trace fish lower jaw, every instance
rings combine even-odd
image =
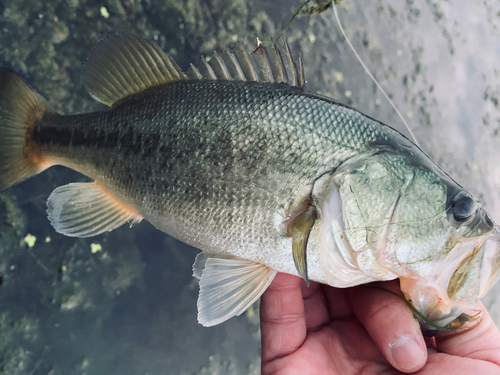
[[[409,302],[413,305],[415,309],[425,317],[425,319],[438,326],[443,327],[450,323],[458,317],[465,311],[474,306],[465,305],[452,300],[437,289],[431,286],[419,285],[416,280],[402,277],[400,281],[401,290]],[[430,327],[425,322],[422,322],[424,326]]]

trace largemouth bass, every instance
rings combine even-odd
[[[56,164],[67,166],[96,180],[90,183],[74,183],[55,189],[48,199],[48,217],[56,231],[70,236],[89,237],[146,219],[159,229],[203,251],[193,265],[194,275],[200,279],[199,323],[213,326],[245,311],[264,292],[278,271],[338,287],[348,287],[373,281],[400,278],[402,291],[418,311],[437,324],[446,325],[475,304],[498,279],[500,266],[500,232],[480,203],[437,166],[423,151],[396,130],[334,100],[306,91],[302,64],[293,61],[288,46],[259,47],[251,54],[241,48],[214,55],[210,62],[184,73],[156,44],[125,33],[109,36],[95,48],[82,74],[91,95],[110,107],[98,112],[69,116],[60,115],[19,77],[5,68],[0,75],[0,191]]]

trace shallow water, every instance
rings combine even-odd
[[[196,323],[197,284],[191,277],[191,266],[197,251],[157,231],[146,223],[89,239],[71,239],[55,233],[46,218],[44,201],[56,186],[83,179],[77,174],[61,167],[56,167],[1,194],[0,212],[6,225],[0,227],[0,374],[240,374],[259,373],[259,347],[258,312],[256,308],[217,327],[205,328]],[[422,148],[459,182],[483,200],[494,219],[500,223],[500,165],[497,161],[500,151],[499,73],[496,67],[499,57],[500,4],[496,2],[382,0],[378,1],[344,0],[338,10],[346,31],[362,57],[411,125]],[[103,6],[100,2],[75,0],[36,2],[13,0],[0,3],[0,64],[19,72],[59,110],[65,113],[82,112],[100,108],[86,93],[80,82],[80,69],[92,46],[109,32],[125,29],[154,39],[184,68],[214,48],[235,40],[247,38],[246,44],[250,50],[257,35],[265,41],[278,34],[300,3],[288,0],[260,1],[226,0],[154,1],[111,0]],[[297,19],[286,33],[293,52],[302,52],[308,89],[330,96],[403,131],[401,122],[354,59],[339,33],[330,10],[318,16]],[[484,299],[499,324],[500,306],[496,297],[498,286]],[[28,233],[37,238],[33,247],[29,247],[24,239]],[[90,244],[99,244],[102,250],[92,252]]]

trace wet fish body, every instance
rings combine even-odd
[[[0,136],[0,156],[9,162],[0,171],[0,185],[4,188],[54,164],[65,165],[90,177],[96,182],[71,184],[56,189],[48,199],[48,216],[57,231],[72,236],[87,237],[113,229],[128,221],[135,222],[145,219],[161,230],[204,251],[194,264],[194,275],[200,278],[199,321],[210,326],[239,314],[262,294],[278,270],[334,286],[345,287],[373,281],[400,278],[403,292],[432,321],[448,323],[474,304],[498,277],[498,230],[481,206],[409,140],[391,128],[333,100],[303,90],[300,67],[292,63],[288,52],[274,49],[275,61],[267,58],[273,51],[259,47],[257,56],[226,53],[205,70],[193,68],[189,78],[152,43],[122,33],[109,37],[93,54],[83,76],[92,95],[111,107],[88,115],[62,116],[52,111],[46,102],[9,71],[2,72],[3,90],[0,94]],[[17,119],[20,109],[10,104],[15,90],[25,94],[23,127]],[[128,72],[117,65],[117,58],[130,58]],[[25,141],[15,151],[10,140],[17,137]],[[257,66],[262,56],[264,70]]]
[[[187,243],[211,253],[223,252],[261,262],[269,261],[275,270],[292,273],[295,267],[283,259],[272,259],[283,255],[290,258],[291,238],[276,230],[275,220],[285,221],[287,208],[300,188],[312,189],[314,184],[321,176],[330,174],[346,161],[362,152],[366,152],[376,143],[389,143],[392,131],[348,108],[291,86],[222,81],[180,81],[141,94],[105,111],[68,117],[50,113],[39,121],[32,135],[33,141],[48,158],[91,177],[129,206],[138,208],[139,214],[158,228]],[[312,279],[325,282],[320,268],[313,271]],[[357,121],[360,125],[355,127],[348,124]],[[339,121],[339,128],[329,125]],[[357,140],[354,132],[361,134]]]

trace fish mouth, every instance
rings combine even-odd
[[[498,225],[493,231],[485,235],[473,238],[463,238],[441,261],[434,264],[433,268],[428,277],[414,278],[401,277],[401,289],[407,299],[419,313],[418,319],[424,334],[434,335],[438,330],[452,331],[458,328],[468,321],[466,311],[474,308],[478,301],[495,283],[500,275],[500,230]]]
[[[401,278],[401,289],[407,300],[411,303],[418,314],[415,314],[421,325],[426,330],[438,330],[450,323],[458,317],[467,309],[471,307],[458,304],[446,295],[446,289],[444,289],[444,294],[441,288],[435,288],[434,286],[424,285],[411,279]],[[475,306],[476,301],[473,302]]]
[[[418,319],[423,335],[427,337],[431,337],[435,336],[439,332],[453,332],[458,330],[462,328],[468,329],[474,327],[474,322],[478,323],[481,319],[481,310],[472,310],[472,314],[464,313],[461,314],[456,318],[444,326],[440,326],[434,323],[418,318]]]
[[[478,314],[472,316],[464,313],[463,313],[445,325],[441,325],[437,323],[432,323],[428,321],[418,318],[418,322],[419,322],[422,333],[425,337],[431,337],[435,336],[439,332],[450,332],[455,331],[459,329],[467,323],[471,321],[476,321]],[[449,317],[445,317],[442,321],[447,321]]]

